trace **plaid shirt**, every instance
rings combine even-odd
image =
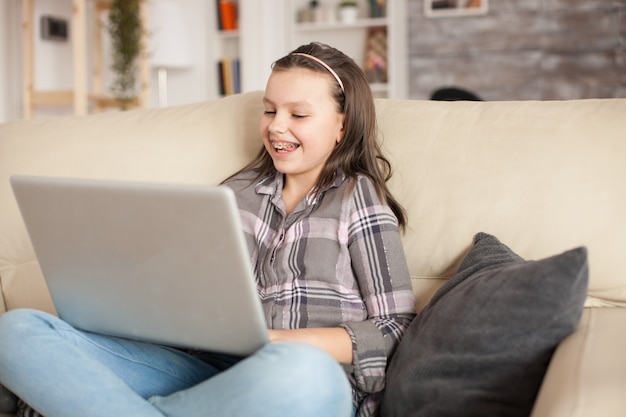
[[[350,180],[339,172],[333,185],[327,189],[307,196],[287,217],[282,199],[283,175],[277,174],[252,183],[257,173],[248,170],[225,183],[235,191],[268,328],[273,329],[290,329],[312,327],[344,327],[351,336],[353,344],[353,365],[345,367],[353,388],[354,403],[359,409],[358,416],[376,415],[381,394],[385,384],[385,370],[389,359],[402,335],[415,314],[415,303],[396,219],[389,207],[381,202],[371,181],[363,175]]]

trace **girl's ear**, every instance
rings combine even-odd
[[[343,126],[340,131],[338,133],[336,140],[336,144],[339,144],[343,139],[344,135],[344,131]]]
[[[345,115],[342,115],[341,120],[340,130],[339,131],[336,138],[336,143],[339,144],[343,139],[345,132],[345,127],[344,123],[345,119]]]
[[[342,127],[338,134],[336,139],[336,143],[339,144],[342,140],[344,135],[344,131],[343,126]]]

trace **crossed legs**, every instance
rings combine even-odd
[[[226,370],[175,349],[152,344],[79,331],[56,317],[36,310],[20,309],[0,315],[0,382],[46,417],[131,415],[139,417],[248,416],[279,416],[283,415],[348,417],[352,412],[350,385],[341,366],[324,352],[306,345],[293,343],[269,344],[253,355],[238,362]]]

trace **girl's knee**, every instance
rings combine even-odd
[[[326,372],[343,374],[342,368],[334,358],[322,350],[313,346],[303,343],[285,342],[267,345],[264,349],[268,351],[271,355],[275,356],[277,361],[281,362],[285,367],[307,373],[311,372],[316,373]]]
[[[34,309],[26,308],[19,308],[17,309],[10,310],[0,315],[0,323],[4,323],[7,322],[12,324],[31,323],[31,322],[38,323],[44,322],[51,318],[55,319],[57,317],[43,311]]]
[[[42,311],[24,308],[11,310],[0,315],[0,345],[17,339],[23,342],[28,336],[38,332],[41,329],[52,328],[51,322],[58,319],[56,317]]]
[[[351,409],[351,400],[352,396],[351,387],[343,367],[332,357],[320,349],[306,344],[296,343],[278,343],[266,346],[264,350],[274,357],[270,366],[275,366],[276,374],[280,379],[279,384],[284,384],[285,392],[289,392],[294,396],[298,391],[302,401],[310,401],[322,404],[326,402],[338,405],[344,404],[347,409]]]

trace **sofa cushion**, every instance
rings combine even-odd
[[[525,261],[495,237],[485,233],[478,233],[474,239],[474,245],[464,259],[454,277],[441,287],[427,306],[411,323],[390,364],[382,407],[382,416],[483,416],[487,415],[528,416],[553,352],[562,339],[575,330],[580,320],[588,282],[587,249],[581,247],[538,261]]]

